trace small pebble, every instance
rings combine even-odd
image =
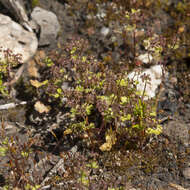
[[[189,180],[190,178],[190,167],[188,167],[183,170],[183,175],[185,178]]]

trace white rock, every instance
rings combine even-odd
[[[20,25],[12,20],[10,17],[0,14],[0,47],[4,50],[8,49],[12,50],[14,54],[22,54],[22,62],[24,63],[31,59],[36,52],[38,45],[38,41],[35,34],[26,30]],[[4,60],[4,56],[3,52],[0,52],[0,59]]]
[[[142,95],[145,87],[145,95],[144,100],[147,100],[156,96],[156,89],[158,88],[162,81],[163,69],[164,68],[160,65],[155,65],[147,69],[143,70],[140,74],[138,72],[134,71],[130,73],[129,73],[127,77],[131,80],[138,81],[137,88],[138,92],[139,90],[141,95]],[[143,82],[141,77],[145,74],[148,75],[149,75],[150,79],[151,80],[146,83],[146,81]],[[146,89],[145,86],[145,82],[146,84]]]
[[[98,13],[96,15],[97,18],[100,19],[104,19],[106,15],[106,14],[104,9],[99,9]]]
[[[52,12],[46,10],[39,7],[35,7],[31,14],[31,18],[39,25],[41,29],[40,33],[39,46],[49,45],[52,41],[55,41],[57,36],[60,29],[60,25],[58,21],[57,16]]]
[[[151,62],[153,59],[152,55],[147,53],[145,54],[141,54],[139,57],[138,55],[138,59],[142,62],[147,64]]]
[[[2,105],[0,105],[0,110],[5,110],[13,108],[17,107],[15,106],[24,105],[28,103],[24,101],[20,102],[19,104],[11,103],[6,104]]]
[[[107,36],[110,30],[108,27],[102,27],[100,31],[100,32],[103,36]]]

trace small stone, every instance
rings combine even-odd
[[[190,167],[188,167],[184,169],[183,172],[182,172],[184,177],[189,180],[190,178]]]
[[[153,59],[152,55],[147,53],[145,54],[140,54],[142,55],[138,56],[138,59],[142,62],[146,64],[151,63],[151,62]]]
[[[51,42],[56,40],[58,33],[60,29],[60,25],[58,21],[57,16],[52,12],[46,10],[39,7],[35,7],[31,14],[31,18],[40,26],[41,31],[40,33],[39,46],[49,45]]]
[[[71,151],[72,154],[75,154],[77,152],[78,148],[76,145],[72,147],[70,151]]]
[[[163,69],[161,65],[155,65],[147,69],[146,69],[139,73],[134,71],[130,73],[127,77],[135,82],[136,81],[138,81],[137,88],[138,92],[139,90],[142,96],[145,87],[145,92],[144,100],[147,100],[156,96],[156,91],[160,84],[161,84],[162,80],[162,71]],[[150,81],[147,82],[142,80],[142,77],[144,74],[149,76],[150,80]],[[146,85],[146,89],[145,86],[145,84]]]
[[[188,126],[185,122],[181,120],[176,120],[178,121],[171,121],[163,127],[163,134],[164,134],[170,137],[170,138],[178,141],[179,140],[186,146],[190,145],[189,144],[189,131]]]
[[[177,84],[177,78],[175,77],[171,77],[170,81],[171,81],[172,84]]]
[[[102,27],[100,31],[100,32],[103,36],[107,36],[110,30],[108,30],[110,29],[106,27]]]

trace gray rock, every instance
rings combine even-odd
[[[190,167],[186,167],[183,171],[184,172],[182,172],[184,177],[189,180],[190,180]]]
[[[164,134],[170,137],[170,138],[178,141],[178,140],[182,142],[185,146],[188,146],[189,144],[189,131],[188,126],[184,121],[180,120],[175,120],[177,121],[169,121],[169,123],[163,126],[163,134]]]
[[[60,25],[58,21],[57,16],[53,13],[49,11],[43,9],[39,7],[35,7],[31,14],[31,16],[32,20],[36,21],[36,22],[40,27],[41,29],[39,42],[39,46],[49,45],[52,41],[55,41],[57,36],[60,29]]]
[[[8,49],[12,50],[14,54],[22,54],[22,62],[24,63],[31,59],[34,55],[36,52],[38,45],[38,41],[35,34],[32,32],[25,30],[24,29],[22,26],[12,20],[10,17],[0,14],[0,47],[2,47],[2,50]],[[4,56],[3,52],[0,52],[0,58],[4,60]]]
[[[8,11],[9,12],[10,12],[13,17],[14,20],[20,24],[26,29],[31,32],[34,30],[32,29],[37,30],[37,25],[34,26],[34,22],[30,21],[27,14],[25,9],[24,2],[23,0],[1,0],[1,2]]]

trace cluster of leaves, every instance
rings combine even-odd
[[[50,70],[46,79],[40,83],[38,88],[45,87],[49,95],[56,99],[61,99],[60,103],[66,102],[66,107],[70,107],[70,116],[75,122],[65,132],[65,134],[76,132],[80,134],[85,138],[89,140],[90,144],[100,143],[103,135],[105,138],[105,143],[99,147],[102,151],[111,150],[112,146],[118,142],[123,142],[126,146],[129,140],[135,139],[136,143],[141,142],[149,134],[159,134],[161,131],[161,127],[156,120],[156,105],[154,101],[144,102],[145,93],[142,98],[136,88],[138,81],[131,81],[126,77],[129,70],[129,65],[140,65],[136,58],[140,53],[140,45],[142,45],[149,55],[153,55],[155,62],[161,62],[165,52],[170,52],[179,49],[179,39],[177,35],[167,36],[164,32],[160,35],[156,34],[149,28],[142,33],[140,32],[143,27],[142,23],[152,14],[145,11],[145,9],[149,8],[161,8],[161,3],[153,1],[147,1],[131,2],[127,4],[120,1],[112,3],[103,21],[108,23],[114,20],[119,20],[124,26],[119,32],[129,47],[134,59],[129,56],[117,63],[113,62],[109,55],[102,60],[97,60],[96,57],[88,52],[88,48],[89,42],[81,38],[74,38],[64,45],[63,49],[60,48],[59,52],[55,52],[46,59],[46,63]],[[87,14],[91,14],[95,16],[98,12],[101,6],[110,1],[91,1],[87,7]],[[184,33],[183,28],[178,28],[178,34]],[[73,6],[71,7],[76,9],[75,2],[70,2]],[[148,77],[145,76],[143,80],[148,81]],[[122,10],[114,13],[115,9]]]
[[[0,61],[0,95],[4,96],[8,96],[9,94],[9,93],[5,85],[5,81],[6,82],[10,81],[13,77],[13,73],[12,71],[14,67],[18,66],[21,62],[21,55],[17,54],[15,54],[10,50],[9,49],[5,50],[0,49],[0,53],[3,57]]]
[[[185,0],[181,1],[157,0],[151,0],[133,1],[129,0],[123,1],[122,0],[109,2],[109,0],[94,0],[89,2],[87,1],[82,1],[79,3],[76,1],[69,1],[70,7],[70,11],[73,16],[77,11],[82,10],[84,15],[89,15],[86,20],[85,27],[88,28],[92,28],[98,32],[98,24],[100,21],[103,25],[112,29],[115,36],[119,36],[123,39],[123,43],[122,47],[124,47],[128,54],[132,53],[133,57],[138,56],[139,50],[137,46],[141,45],[142,40],[146,38],[151,37],[157,33],[162,34],[158,36],[160,37],[162,36],[162,53],[166,56],[179,59],[183,57],[187,57],[189,53],[188,48],[190,43],[189,39],[190,7],[190,3]],[[117,23],[115,24],[120,26],[117,28],[112,28],[112,23]],[[90,40],[92,35],[91,32],[86,33]],[[113,45],[115,49],[118,45],[116,40]],[[129,20],[126,23],[126,17]],[[127,59],[128,55],[124,58]],[[144,34],[139,34],[144,32]],[[130,49],[129,51],[128,46]]]
[[[88,41],[78,37],[76,37],[67,43],[59,55],[57,54],[51,55],[47,64],[51,62],[50,66],[51,72],[50,71],[51,76],[48,81],[47,90],[48,94],[56,99],[65,100],[65,106],[70,108],[70,116],[74,121],[68,129],[66,129],[65,134],[75,133],[76,132],[86,138],[91,145],[99,144],[102,143],[102,137],[105,135],[106,142],[99,147],[103,151],[107,151],[111,150],[112,146],[122,139],[127,144],[128,140],[135,139],[137,144],[145,139],[148,134],[159,134],[161,131],[161,127],[156,120],[155,101],[149,102],[149,105],[144,99],[145,94],[142,98],[136,88],[137,81],[132,81],[127,78],[128,68],[127,63],[123,62],[117,64],[118,70],[113,70],[114,65],[109,64],[105,62],[98,62],[94,56],[86,54],[88,45]],[[143,79],[148,81],[148,76]],[[64,84],[67,84],[66,88]]]
[[[2,127],[0,131],[0,159],[1,163],[0,174],[4,174],[6,178],[2,179],[1,175],[1,185],[4,190],[12,189],[17,190],[23,189],[26,190],[37,190],[43,188],[47,188],[51,186],[59,189],[60,187],[66,189],[74,188],[81,189],[98,189],[103,187],[109,189],[112,187],[120,187],[118,179],[114,179],[116,182],[111,181],[111,184],[105,180],[100,178],[97,184],[97,175],[99,172],[99,167],[96,154],[91,153],[91,157],[88,161],[87,158],[81,154],[62,153],[60,159],[64,159],[64,171],[60,172],[58,167],[57,174],[51,176],[45,184],[43,183],[44,179],[41,170],[35,166],[39,164],[38,159],[35,155],[43,154],[33,148],[39,140],[32,138],[30,133],[25,134],[26,139],[23,143],[23,139],[18,136],[12,135],[7,135],[5,127],[5,124],[2,120]],[[115,189],[124,189],[123,187]],[[43,162],[43,166],[45,169],[45,165]],[[52,158],[47,157],[48,160]],[[3,167],[7,168],[5,171]]]
[[[83,189],[87,190],[88,189],[93,189],[91,190],[100,189],[118,190],[122,190],[126,189],[123,184],[121,186],[121,181],[116,178],[118,177],[113,176],[109,178],[106,179],[99,176],[104,175],[104,174],[100,172],[100,168],[101,168],[98,163],[96,156],[92,153],[91,157],[94,159],[86,160],[85,156],[79,155],[72,157],[70,157],[67,161],[65,166],[66,166],[67,171],[65,177],[66,179],[72,177],[70,176],[77,178],[76,182],[72,184],[71,182],[69,185],[65,184],[65,189],[72,188]],[[75,168],[78,168],[78,172],[74,173],[71,171]],[[75,176],[72,175],[76,174],[75,175]]]
[[[36,190],[41,186],[37,185],[38,183],[39,185],[39,175],[35,172],[30,172],[32,162],[34,166],[36,162],[32,155],[33,151],[32,150],[32,145],[34,144],[35,140],[36,139],[31,138],[26,140],[25,142],[21,142],[21,139],[17,136],[7,136],[5,126],[3,120],[2,123],[0,134],[0,159],[3,164],[5,168],[9,168],[6,170],[10,173],[9,174],[4,182],[3,190],[9,189],[13,189],[15,188],[29,190],[29,189]],[[25,137],[29,137],[28,133]]]
[[[154,61],[159,62],[163,62],[163,56],[179,52],[181,43],[185,41],[184,33],[185,29],[184,22],[181,24],[174,24],[173,28],[176,29],[176,33],[172,34],[166,29],[163,30],[161,35],[155,34],[151,27],[147,27],[143,26],[144,21],[150,20],[154,11],[162,8],[163,4],[159,1],[129,1],[128,3],[120,1],[111,3],[108,1],[98,1],[84,2],[87,6],[79,5],[86,8],[85,13],[91,15],[91,22],[87,21],[87,25],[91,23],[91,26],[95,24],[96,15],[101,11],[102,6],[107,10],[104,18],[101,18],[105,25],[109,25],[112,21],[119,21],[123,26],[119,32],[127,46],[129,51],[128,56],[131,52],[133,58],[126,56],[124,60],[121,59],[118,63],[114,63],[108,55],[102,60],[97,60],[96,57],[88,52],[88,41],[81,38],[72,39],[66,44],[64,44],[64,48],[50,56],[46,61],[51,70],[48,80],[39,84],[46,84],[49,95],[66,103],[66,107],[70,107],[70,116],[75,122],[65,132],[65,134],[76,132],[80,134],[85,138],[89,140],[90,144],[99,144],[99,148],[103,151],[107,150],[111,150],[112,146],[118,142],[124,142],[127,146],[129,139],[135,139],[136,143],[143,141],[147,134],[159,134],[161,131],[161,127],[156,120],[156,106],[154,101],[147,103],[139,94],[136,88],[137,81],[129,81],[126,76],[129,71],[129,65],[136,64],[137,57],[140,53],[140,45],[142,45],[147,52],[154,57]],[[176,4],[176,8],[184,18],[184,14],[188,14],[184,3]],[[71,9],[77,9],[77,2],[69,1],[72,4]],[[103,136],[105,136],[105,143],[100,146],[100,143]],[[148,77],[143,78],[148,82]],[[146,29],[141,33],[142,28]],[[167,2],[164,2],[168,8]],[[109,7],[108,11],[105,7]]]
[[[73,38],[66,44],[64,44],[64,48],[56,52],[46,59],[46,63],[50,70],[48,77],[42,82],[37,84],[38,88],[46,88],[49,95],[56,99],[60,99],[60,105],[64,101],[70,109],[70,116],[75,122],[65,132],[65,134],[76,132],[80,134],[84,137],[89,140],[90,144],[100,143],[103,135],[106,141],[103,145],[99,146],[102,151],[111,150],[112,146],[118,142],[124,141],[126,145],[130,139],[135,139],[136,143],[143,141],[147,134],[159,134],[161,131],[161,127],[156,120],[156,105],[154,101],[147,103],[144,99],[145,94],[141,97],[136,89],[137,81],[131,81],[126,77],[129,70],[129,64],[138,65],[136,61],[140,51],[140,45],[142,45],[149,55],[153,55],[155,62],[161,62],[165,52],[171,52],[179,49],[180,39],[178,35],[167,36],[164,32],[160,35],[156,34],[149,28],[141,34],[141,30],[144,26],[142,24],[152,13],[155,9],[161,8],[160,1],[147,1],[131,2],[127,4],[121,1],[112,3],[103,21],[108,24],[116,19],[125,26],[119,32],[132,53],[133,59],[129,56],[115,64],[108,55],[102,60],[97,60],[96,57],[88,52],[88,48],[89,42],[81,38]],[[100,8],[105,4],[109,4],[109,1],[93,1],[87,3],[86,10],[87,14],[91,14],[94,19]],[[177,34],[182,34],[184,31],[182,26],[179,26]],[[72,8],[76,8],[76,3],[71,1]],[[148,77],[145,76],[143,80],[148,81]],[[149,8],[150,14],[144,10]],[[121,10],[115,12],[116,9]]]

